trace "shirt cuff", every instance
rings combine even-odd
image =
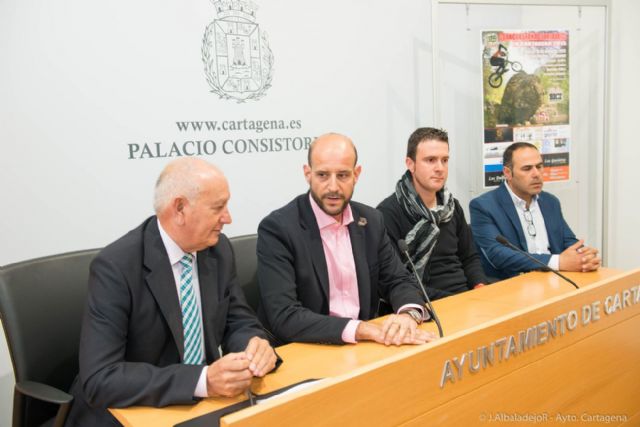
[[[416,309],[421,313],[423,321],[429,320],[430,316],[426,315],[426,311],[424,307],[416,304],[405,304],[398,309],[397,314],[401,314],[401,313],[410,309]]]
[[[341,339],[342,337],[343,342],[348,343],[357,343],[355,337],[357,328],[360,322],[359,320],[350,320],[347,324],[342,333]]]
[[[548,267],[555,270],[559,270],[559,255],[557,254],[553,255],[551,255],[551,256],[547,265],[548,265]]]
[[[207,372],[208,366],[204,366],[202,370],[195,389],[194,394],[195,397],[204,398],[208,397],[207,388]]]

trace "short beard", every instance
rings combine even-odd
[[[345,198],[343,199],[344,201],[342,206],[339,211],[340,212],[334,213],[328,212],[325,208],[323,204],[322,199],[316,194],[312,191],[310,191],[311,195],[313,199],[323,212],[330,216],[334,216],[341,215],[347,206],[350,201],[350,199]],[[333,193],[329,193],[327,194],[331,194]]]

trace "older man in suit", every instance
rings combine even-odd
[[[568,271],[591,271],[600,268],[600,259],[596,249],[584,245],[584,241],[577,239],[563,217],[559,200],[552,194],[542,191],[543,183],[542,175],[543,161],[539,151],[534,145],[524,142],[518,142],[509,146],[505,151],[503,157],[503,172],[506,180],[499,187],[472,200],[470,204],[471,227],[474,239],[481,253],[483,266],[487,275],[500,279],[508,278],[523,272],[539,269],[539,265],[524,255],[497,242],[495,237],[502,235],[513,244],[553,269]]]
[[[367,340],[386,344],[423,343],[434,338],[433,334],[417,329],[417,325],[425,319],[424,299],[415,280],[405,268],[392,247],[385,231],[381,214],[374,209],[350,200],[361,169],[357,162],[357,152],[351,140],[340,134],[327,134],[316,139],[309,147],[308,164],[304,166],[304,175],[310,186],[310,191],[297,197],[287,205],[271,213],[259,224],[257,250],[258,256],[258,280],[261,299],[259,314],[281,341],[316,342],[340,344]],[[390,302],[397,314],[392,315],[381,325],[366,321],[377,316],[380,297]]]
[[[67,425],[80,426],[114,426],[115,420],[107,411],[107,407],[126,407],[135,405],[160,406],[195,403],[199,398],[213,396],[234,396],[246,390],[254,376],[261,377],[274,368],[277,358],[265,337],[261,326],[246,303],[242,291],[236,283],[234,259],[229,241],[221,232],[224,225],[232,222],[227,205],[230,196],[227,181],[218,169],[203,160],[184,158],[170,163],[161,174],[156,184],[154,205],[157,214],[101,251],[91,265],[87,306],[81,332],[79,375],[71,390],[75,398]]]

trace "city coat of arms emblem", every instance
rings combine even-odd
[[[206,79],[213,93],[224,99],[233,99],[240,103],[249,100],[257,100],[264,96],[267,89],[271,86],[274,59],[265,32],[261,30],[255,19],[257,7],[253,2],[240,0],[211,0],[216,10],[216,19],[207,26],[203,39],[202,50],[202,57]]]

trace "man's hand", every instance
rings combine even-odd
[[[250,385],[253,375],[249,367],[251,363],[244,352],[240,353],[230,353],[212,363],[207,370],[207,393],[209,397],[218,396],[233,397],[245,391]]]
[[[426,343],[433,341],[439,338],[439,336],[434,332],[427,331],[419,329],[417,329],[416,332],[416,337],[421,340],[422,340]]]
[[[421,340],[416,340],[416,336],[417,322],[407,314],[400,314],[398,315],[390,315],[384,322],[382,326],[382,331],[384,338],[384,344],[387,345],[393,344],[397,346],[401,344],[406,340],[410,343],[417,341],[422,341],[415,343],[420,344],[425,342]]]
[[[598,255],[598,250],[594,248],[585,246],[578,249],[578,253],[582,256],[582,271],[584,272],[597,270],[601,265],[601,260]]]
[[[598,256],[598,250],[594,248],[583,246],[584,240],[580,240],[569,247],[562,252],[559,257],[559,269],[563,271],[573,271],[584,272],[597,270],[600,266],[600,259]]]
[[[367,340],[376,342],[387,345],[393,344],[397,345],[406,344],[422,344],[432,341],[436,338],[435,334],[418,329],[415,321],[407,314],[390,315],[381,326],[368,322],[360,322],[356,331],[356,341],[362,341]]]
[[[272,370],[274,369],[277,359],[275,352],[267,340],[257,337],[253,337],[245,350],[246,357],[250,361],[249,368],[253,375],[258,377],[262,377]]]
[[[366,321],[359,322],[356,330],[355,337],[356,341],[372,341],[381,342],[382,332],[380,326]]]
[[[249,342],[244,352],[227,354],[210,365],[207,370],[207,392],[209,396],[218,396],[233,397],[243,392],[249,387],[254,376],[262,377],[272,370],[275,366],[277,359],[275,352],[267,340],[257,337],[253,337]]]

